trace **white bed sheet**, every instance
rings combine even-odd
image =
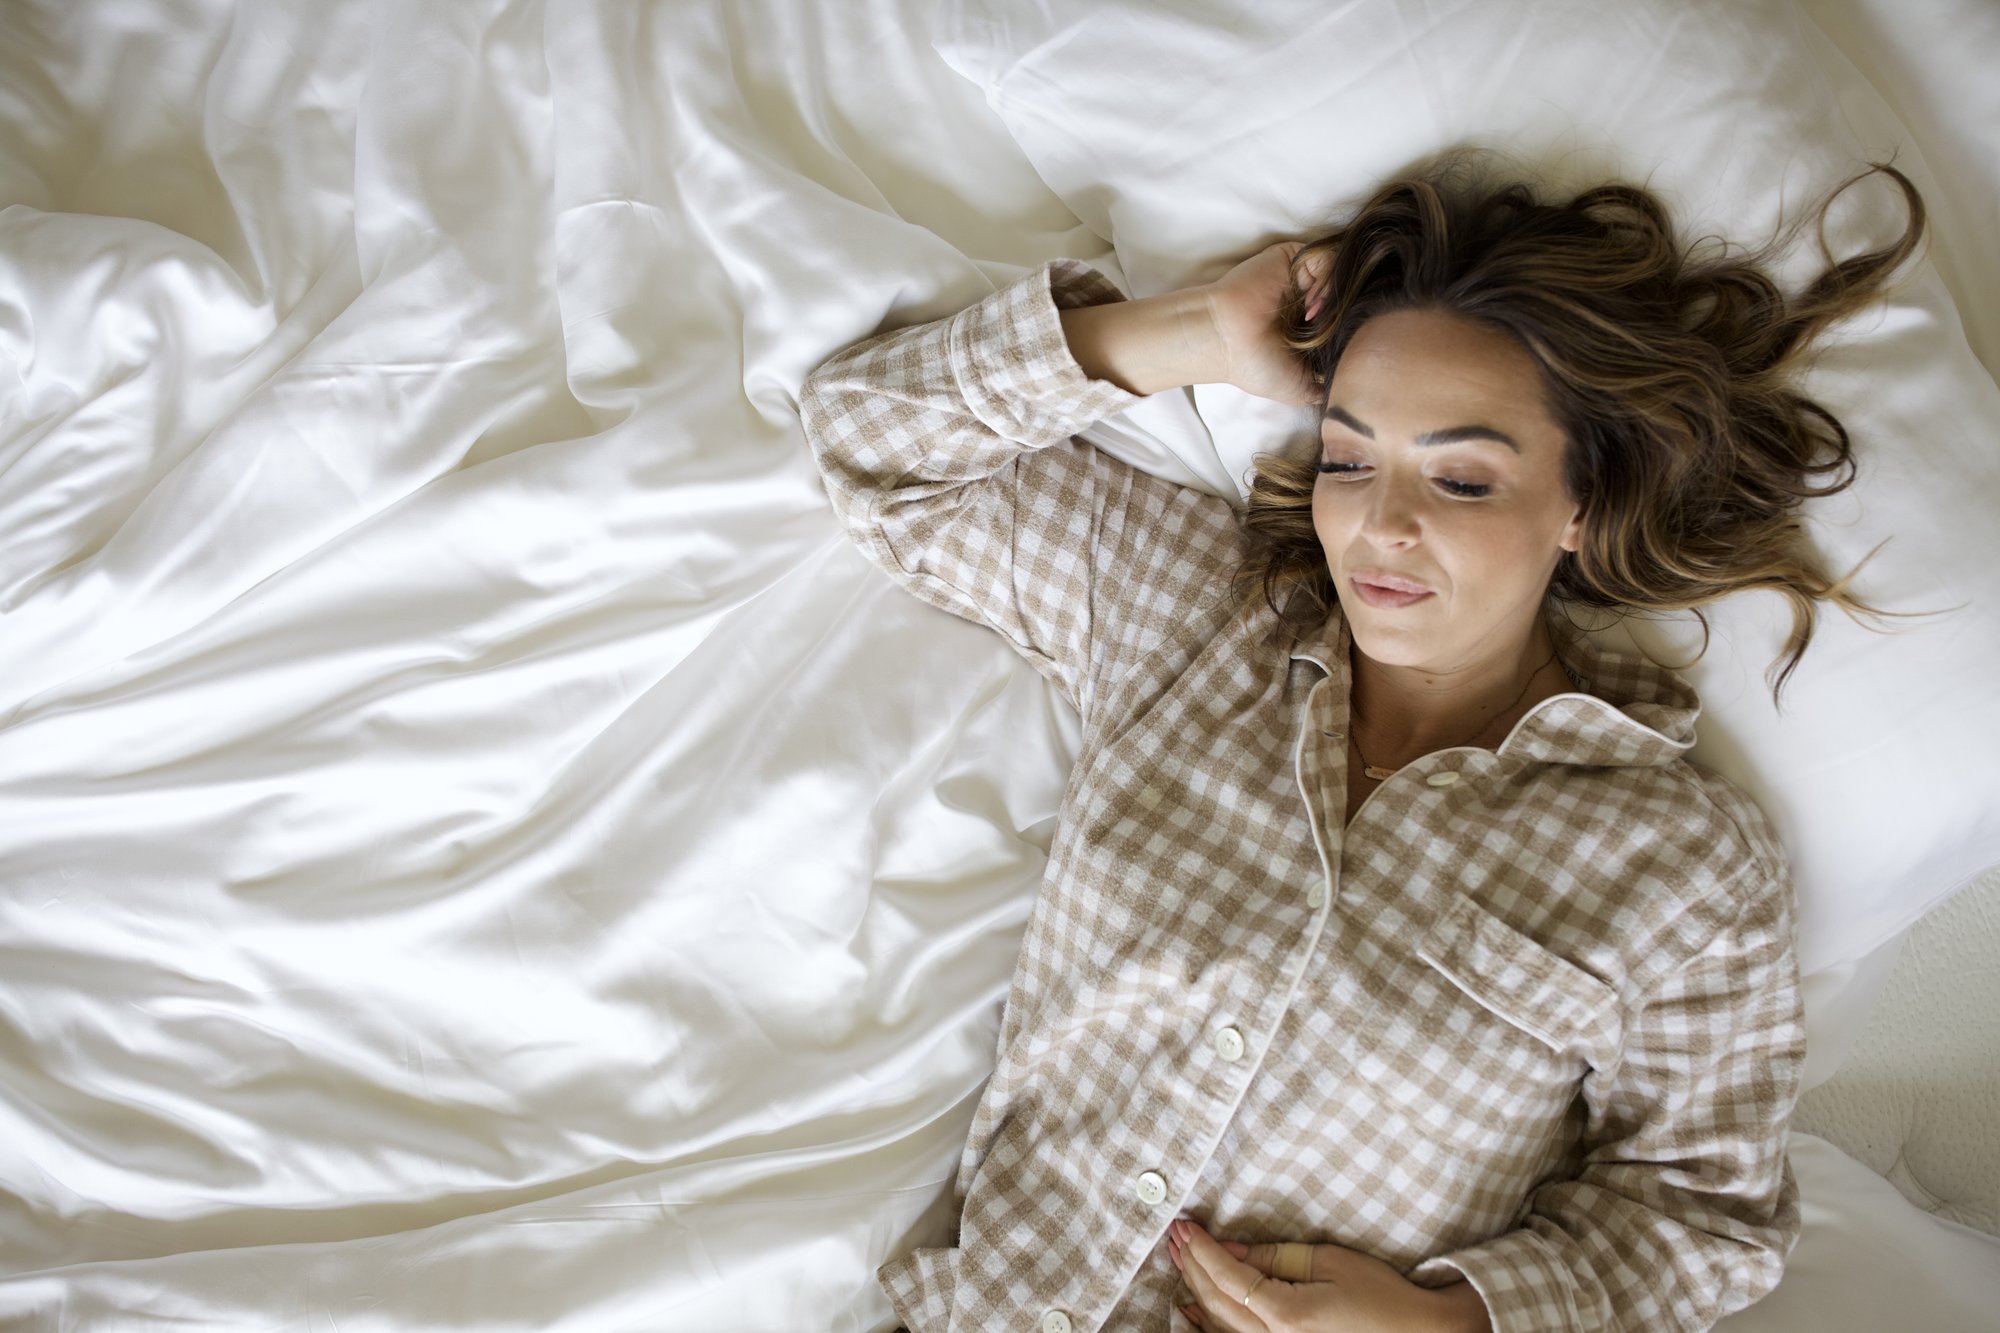
[[[50,4],[0,10],[0,531],[0,1328],[868,1328],[890,1317],[872,1270],[917,1227],[938,1231],[1075,742],[1074,719],[997,639],[898,592],[839,535],[799,429],[794,394],[811,366],[881,321],[946,315],[1050,256],[1100,254],[902,7],[883,5]]]
[[[881,1330],[894,1324],[872,1270],[911,1243],[935,1243],[1076,739],[1074,715],[996,638],[899,593],[839,537],[797,427],[795,389],[820,358],[878,325],[941,317],[1056,254],[1115,263],[1037,179],[979,97],[928,49],[920,4],[746,0],[707,6],[41,2],[0,7],[0,1317],[0,1328]]]

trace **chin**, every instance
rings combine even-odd
[[[1353,635],[1353,645],[1371,661],[1382,665],[1418,668],[1425,667],[1431,656],[1418,645],[1394,641],[1386,643],[1373,641],[1362,635]]]
[[[1419,666],[1431,656],[1432,636],[1417,633],[1412,629],[1385,628],[1375,617],[1383,614],[1365,605],[1352,606],[1343,600],[1342,611],[1347,619],[1350,636],[1355,647],[1373,661],[1387,665]]]

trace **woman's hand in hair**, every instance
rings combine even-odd
[[[1205,296],[1226,369],[1224,381],[1258,397],[1296,405],[1318,405],[1322,395],[1304,359],[1283,342],[1278,321],[1282,306],[1294,294],[1290,263],[1305,242],[1285,240],[1266,247],[1199,289]],[[1327,261],[1323,253],[1308,261],[1307,285],[1317,285]],[[1316,312],[1316,302],[1305,311],[1308,319]]]

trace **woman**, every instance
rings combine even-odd
[[[848,533],[915,596],[999,631],[1080,710],[1084,737],[957,1180],[958,1236],[885,1264],[878,1275],[908,1329],[1139,1329],[1272,1330],[1701,1329],[1773,1288],[1800,1226],[1784,1142],[1803,1052],[1790,885],[1780,844],[1752,801],[1686,759],[1699,704],[1686,682],[1653,662],[1602,652],[1563,624],[1567,607],[1690,608],[1743,587],[1779,590],[1797,615],[1784,675],[1807,645],[1816,600],[1866,611],[1798,549],[1797,505],[1852,481],[1846,433],[1787,380],[1815,333],[1873,298],[1922,233],[1922,202],[1899,172],[1912,221],[1894,245],[1841,263],[1789,301],[1746,259],[1688,254],[1650,194],[1614,186],[1544,205],[1525,186],[1482,186],[1465,162],[1384,187],[1338,232],[1266,248],[1212,284],[1130,301],[1085,264],[1058,259],[950,319],[870,337],[815,370],[801,395],[806,432]],[[1247,511],[1134,470],[1071,437],[1143,395],[1210,381],[1322,410],[1313,454],[1261,458]]]

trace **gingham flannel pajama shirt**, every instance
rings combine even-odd
[[[918,1249],[883,1265],[877,1277],[911,1333],[1188,1329],[1164,1229],[1184,1212],[1224,1239],[1337,1243],[1376,1255],[1424,1286],[1470,1279],[1499,1331],[1703,1329],[1774,1287],[1801,1225],[1785,1145],[1804,1049],[1789,868],[1766,817],[1744,794],[1686,759],[1700,702],[1676,674],[1553,627],[1584,687],[1538,703],[1497,749],[1441,749],[1399,770],[1345,823],[1350,632],[1341,613],[1290,649],[1263,645],[1276,617],[1231,604],[1225,575],[1243,548],[1229,503],[1142,472],[1071,436],[1139,399],[1083,372],[1069,352],[1057,311],[1124,298],[1083,262],[1054,260],[949,318],[874,335],[832,357],[806,380],[801,405],[806,434],[846,533],[887,574],[922,600],[997,631],[1080,711],[1083,742],[1003,1012],[996,1058],[953,1184],[960,1217],[955,1246]]]

